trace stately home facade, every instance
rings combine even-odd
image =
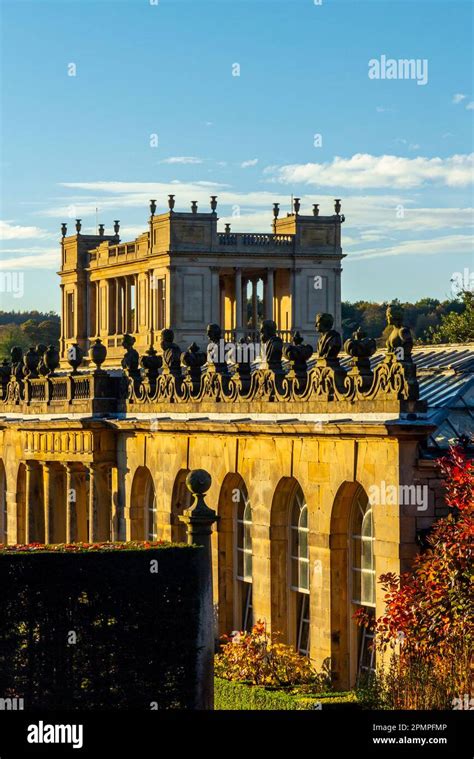
[[[190,469],[206,469],[213,481],[205,500],[219,515],[212,537],[216,629],[220,634],[247,627],[260,618],[319,666],[330,666],[336,686],[349,689],[374,663],[367,636],[356,627],[352,615],[362,605],[378,616],[385,606],[377,575],[406,570],[443,505],[436,460],[455,439],[472,437],[474,413],[474,346],[414,347],[398,306],[387,310],[392,330],[386,348],[376,351],[375,343],[359,331],[342,346],[339,329],[340,216],[274,218],[274,233],[259,246],[229,232],[216,233],[216,214],[177,214],[171,207],[165,215],[150,217],[150,229],[128,248],[114,240],[63,236],[61,280],[63,299],[61,350],[39,346],[24,354],[12,350],[12,361],[1,366],[0,429],[0,539],[7,543],[160,539],[178,541],[186,539],[180,516],[191,504],[185,480]],[[263,321],[251,307],[244,325],[243,282],[256,276],[265,281]],[[254,340],[258,332],[260,351],[256,357],[247,350],[246,333]],[[317,276],[325,277],[324,296],[312,284]],[[152,276],[164,282],[162,290],[153,286]],[[289,237],[290,252],[278,238]],[[135,282],[134,301],[128,287]]]

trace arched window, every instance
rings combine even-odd
[[[296,647],[299,652],[305,655],[309,654],[310,613],[309,606],[309,550],[308,539],[309,535],[308,518],[308,511],[301,488],[298,485],[294,493],[290,512],[291,516],[290,527],[290,586],[293,596],[293,613],[295,625],[295,631]]]
[[[354,500],[352,515],[351,546],[351,566],[352,584],[351,593],[353,605],[357,608],[365,607],[371,618],[375,618],[375,598],[376,576],[374,550],[375,539],[372,508],[364,491],[359,490]],[[375,661],[375,656],[372,644],[373,635],[370,629],[364,628],[359,628],[357,681],[364,674],[369,674],[374,671]]]
[[[145,499],[146,509],[146,539],[149,541],[154,541],[158,540],[158,531],[157,510],[156,495],[154,486],[151,478],[147,479]]]
[[[236,505],[237,519],[237,538],[236,543],[237,565],[236,577],[237,587],[237,620],[240,624],[242,630],[250,630],[253,624],[252,605],[252,539],[251,535],[252,521],[252,515],[251,506],[245,488],[241,487],[238,491],[239,498]]]

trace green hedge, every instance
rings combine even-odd
[[[227,680],[220,678],[215,678],[215,710],[313,710],[321,708],[322,710],[333,709],[357,709],[362,708],[353,692],[312,694],[296,694]]]
[[[23,698],[25,711],[42,709],[131,710],[194,708],[197,689],[198,633],[203,575],[207,571],[202,548],[186,546],[122,544],[115,549],[109,546],[74,546],[60,550],[56,547],[18,547],[0,551],[0,698]]]

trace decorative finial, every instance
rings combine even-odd
[[[104,236],[104,224],[99,224],[98,228],[99,236],[102,237]]]
[[[319,214],[319,204],[313,204],[313,214],[314,216],[318,216]]]
[[[114,231],[116,236],[120,235],[119,234],[120,228],[120,220],[114,220]]]
[[[300,198],[296,198],[295,196],[293,206],[294,214],[297,215],[298,215],[300,208]]]
[[[156,211],[157,206],[156,205],[156,199],[150,199],[150,207],[149,205],[151,216],[154,216]]]
[[[217,196],[210,196],[210,200],[211,200],[210,204],[212,212],[214,213],[216,212],[217,204]]]
[[[231,231],[231,227],[230,223],[226,223],[225,226],[225,234],[229,235]]]
[[[279,208],[280,204],[278,203],[273,203],[273,216],[275,220],[278,218],[279,214]]]
[[[78,234],[80,233],[82,225],[81,223],[81,219],[76,219],[76,222],[75,227]]]
[[[198,210],[198,202],[194,200],[192,201],[191,202],[191,212],[195,214]]]
[[[335,207],[334,205],[336,215],[339,215],[341,210],[341,199],[335,199]]]
[[[170,211],[173,211],[173,209],[175,205],[175,197],[173,194],[169,194],[168,197],[168,206]]]
[[[61,226],[61,233],[63,238],[66,236],[67,232],[67,223],[62,223]]]

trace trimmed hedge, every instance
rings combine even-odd
[[[330,709],[358,709],[362,708],[353,692],[310,694],[297,694],[280,690],[268,689],[263,687],[227,680],[220,678],[215,678],[215,710],[312,710],[321,708],[325,710]]]
[[[198,636],[203,578],[207,570],[203,549],[193,546],[119,544],[115,551],[110,545],[50,547],[10,547],[0,552],[0,698],[24,698],[24,710],[51,709],[82,709],[89,710],[194,708],[197,689]]]

